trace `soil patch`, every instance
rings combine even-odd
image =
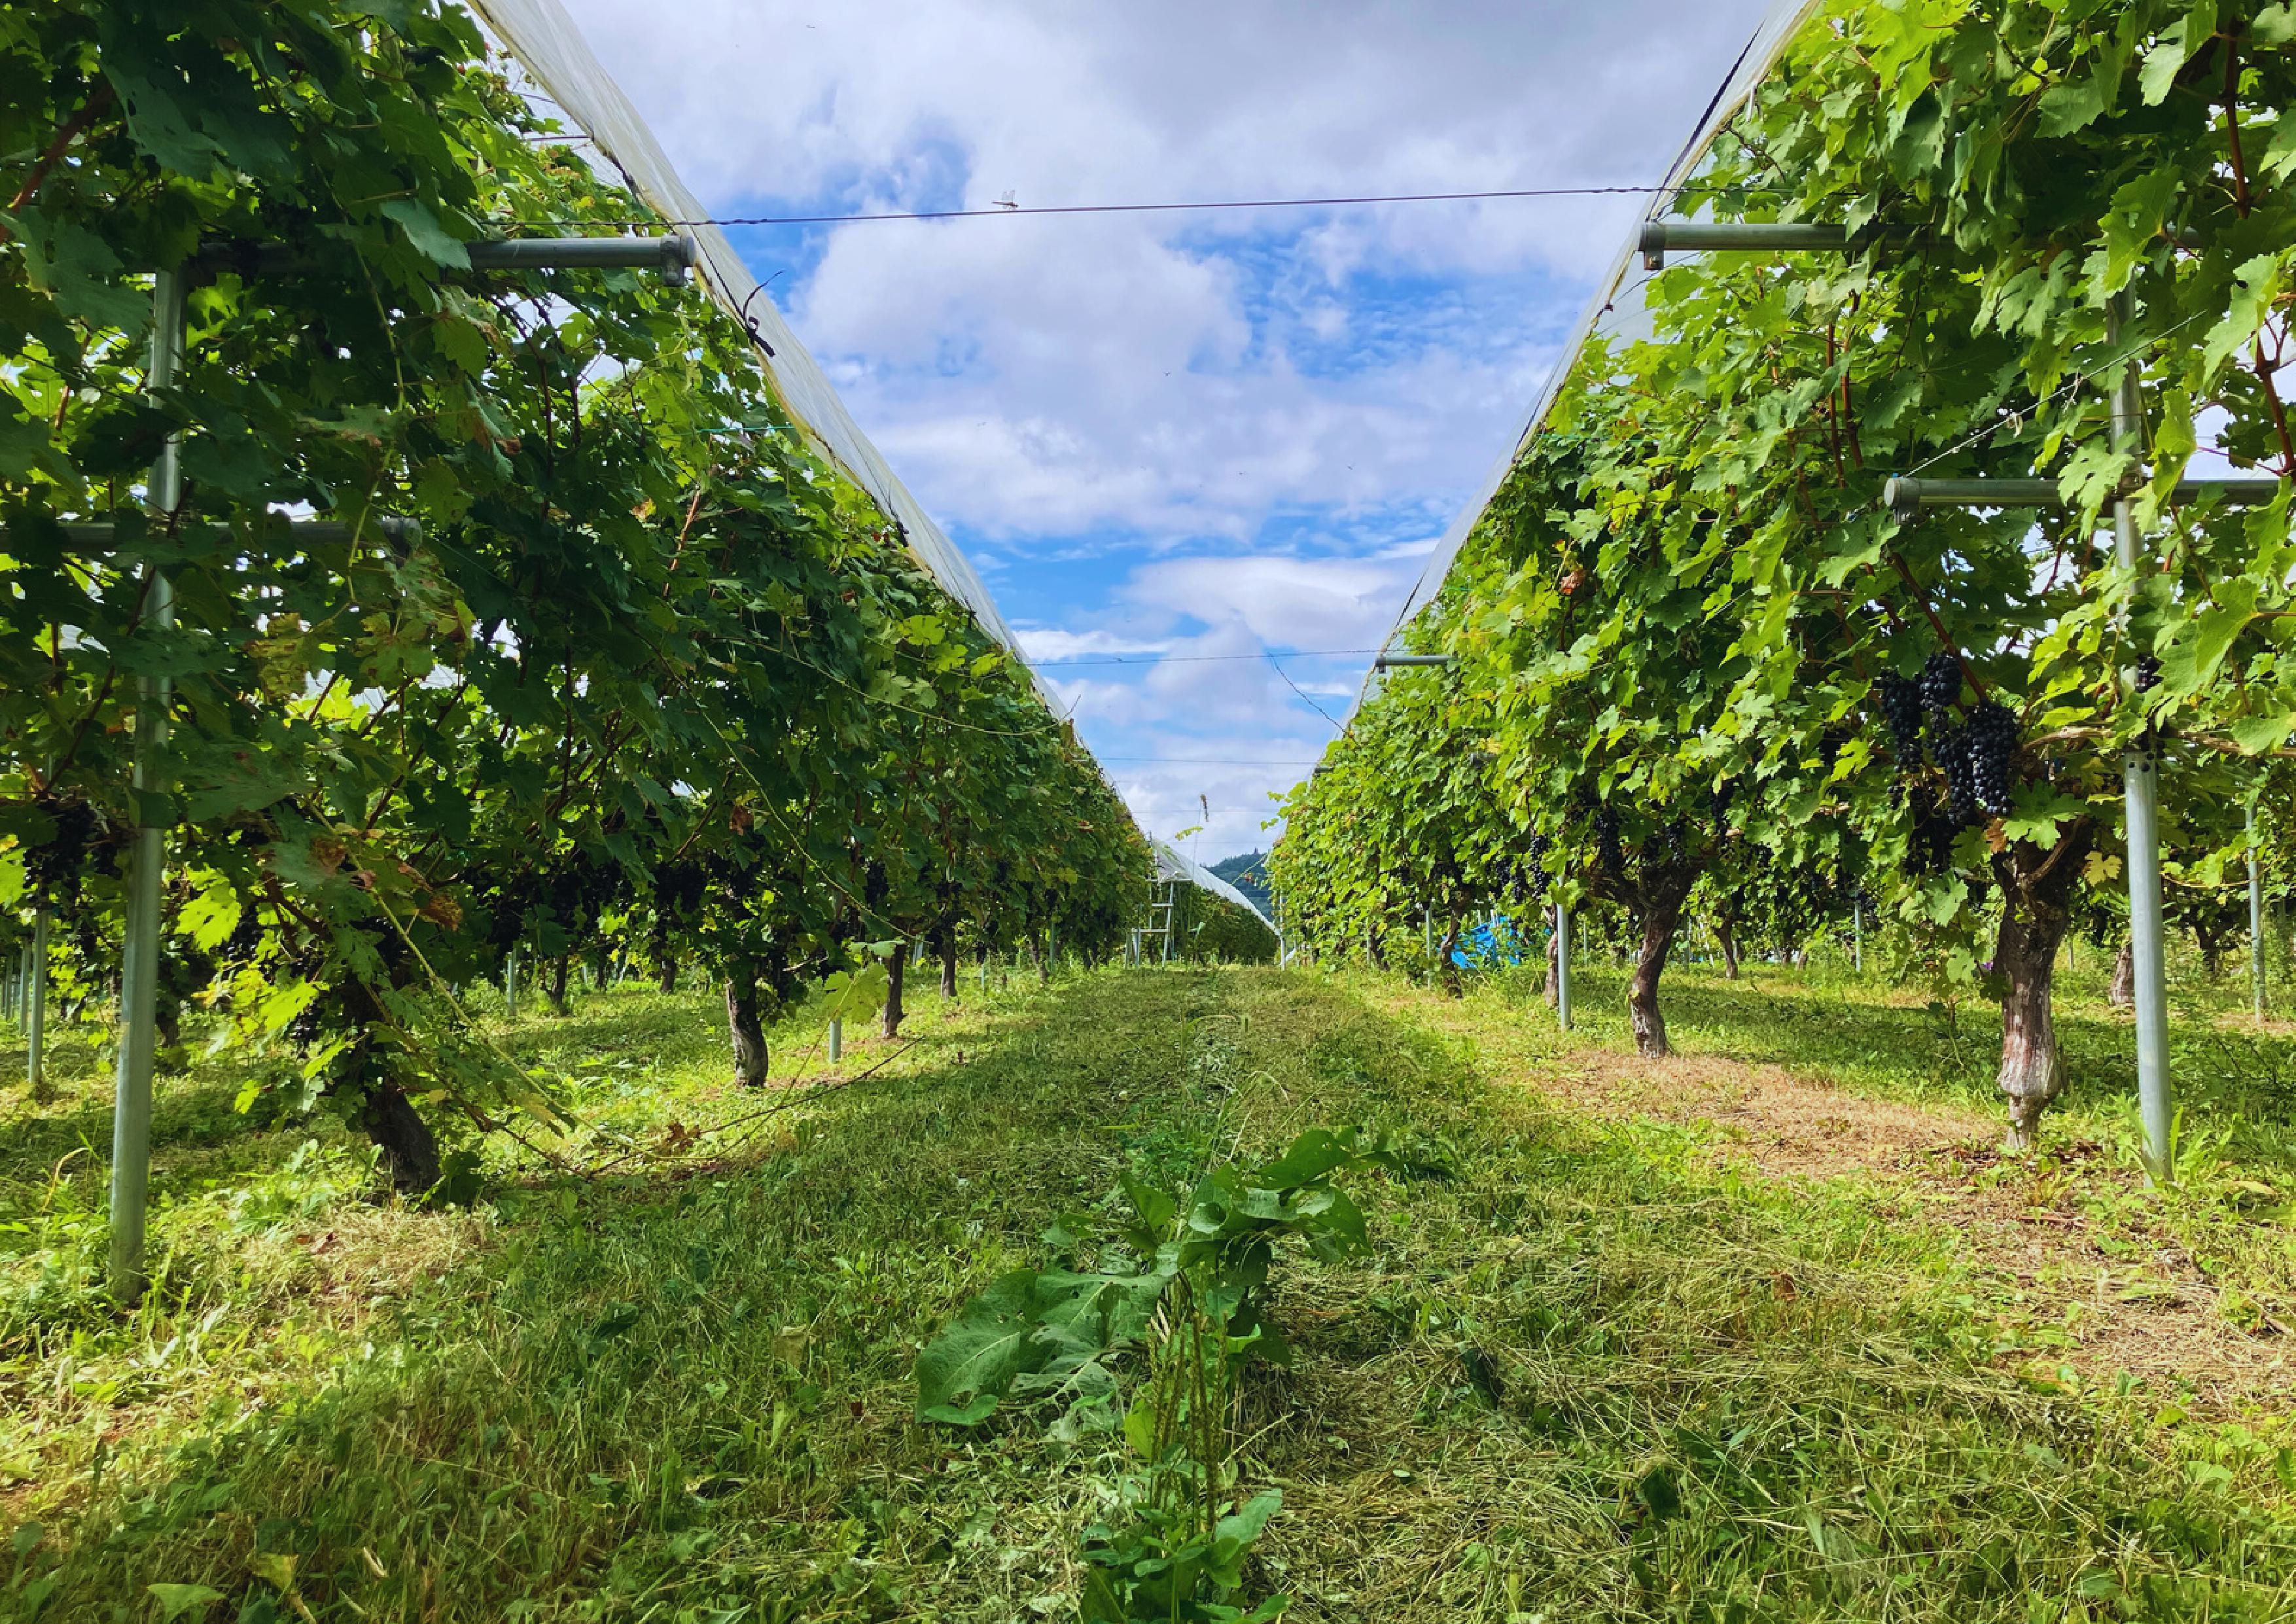
[[[1709,1131],[1714,1158],[1768,1179],[1862,1182],[1900,1216],[1949,1226],[1970,1263],[1991,1276],[2029,1332],[2002,1359],[2044,1382],[2067,1368],[2083,1382],[2110,1382],[2125,1370],[2166,1395],[2189,1383],[2194,1407],[2218,1414],[2254,1408],[2290,1409],[2296,1327],[2264,1315],[2251,1331],[2226,1316],[2220,1290],[2186,1251],[2161,1234],[2132,1257],[2126,1218],[2113,1231],[2112,1247],[2092,1207],[2098,1197],[2135,1191],[2141,1177],[2092,1142],[2058,1142],[2036,1162],[2004,1157],[2001,1118],[1962,1108],[1880,1099],[1778,1067],[1688,1054],[1653,1061],[1611,1048],[1575,1047],[1561,1054],[1493,1041],[1489,1025],[1474,1020],[1474,1006],[1406,990],[1394,1001],[1454,1034],[1473,1033],[1498,1080],[1527,1087],[1574,1113],[1610,1122],[1660,1121]]]

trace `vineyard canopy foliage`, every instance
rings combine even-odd
[[[437,1178],[440,1136],[559,1120],[546,1079],[504,1061],[466,1020],[455,989],[500,974],[515,948],[562,996],[569,962],[619,953],[723,979],[743,1080],[763,1079],[762,1024],[807,981],[856,970],[900,940],[1113,951],[1146,895],[1148,849],[1095,766],[1009,658],[916,563],[883,513],[816,455],[765,387],[749,335],[692,289],[637,271],[473,271],[465,244],[510,235],[611,234],[645,212],[509,84],[465,13],[430,3],[58,0],[0,16],[0,903],[53,910],[62,993],[100,988],[119,964],[125,847],[141,814],[169,828],[161,1029],[188,1004],[227,1013],[236,1038],[271,1056],[265,1087],[366,1126],[409,1190]],[[173,388],[148,388],[154,270],[190,278],[185,362]],[[128,789],[139,678],[171,684],[169,744],[141,808]],[[146,515],[147,470],[168,436],[181,440],[183,501]],[[160,578],[173,586],[173,628],[144,623]]]
[[[1373,950],[1430,902],[1445,915],[1508,903],[1617,904],[1636,922],[1634,1026],[1646,1053],[1666,1050],[1658,980],[1685,915],[1759,912],[1787,939],[1871,901],[1903,924],[1919,965],[1945,983],[1982,980],[2005,1011],[2002,1084],[2021,1139],[2063,1086],[2048,1015],[2051,968],[2069,928],[2112,932],[2122,890],[2121,755],[2133,748],[2158,756],[2170,904],[2210,905],[2247,847],[2244,809],[2259,806],[2277,890],[2287,889],[2296,668],[2288,478],[2296,466],[2284,390],[2296,228],[2296,8],[2202,0],[1863,0],[1819,7],[1719,134],[1681,205],[1704,219],[1846,226],[1848,251],[1680,256],[1617,295],[1646,309],[1582,349],[1408,640],[1457,664],[1393,677],[1368,697],[1320,774],[1293,794],[1274,877],[1324,951]],[[1892,513],[1879,498],[1887,476],[2049,479],[2057,506]],[[2240,470],[2283,479],[2273,501],[2243,507],[2177,483]],[[2116,443],[2110,386],[2133,366],[2144,406],[2140,444]],[[2116,564],[2107,507],[2128,494],[2145,546],[2138,570]]]

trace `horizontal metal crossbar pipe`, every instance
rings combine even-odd
[[[1881,501],[1901,521],[1909,520],[1925,507],[2013,508],[2067,506],[2055,480],[2025,478],[1970,479],[1929,479],[1898,477],[1885,482]],[[2234,476],[2182,480],[2175,486],[2175,500],[2192,503],[2212,496],[2235,505],[2255,505],[2271,502],[2282,488],[2283,481],[2272,476]]]
[[[294,539],[316,543],[348,542],[357,532],[409,543],[421,540],[422,530],[418,520],[393,517],[380,517],[368,521],[363,528],[340,521],[290,521],[285,529]],[[111,521],[64,521],[59,527],[69,539],[78,544],[102,545],[113,539],[119,526]],[[252,527],[213,523],[203,528],[224,534],[234,534]],[[0,541],[11,535],[9,527],[0,525]]]
[[[672,285],[683,285],[699,258],[694,239],[685,234],[645,238],[511,239],[468,243],[467,252],[474,268],[659,268]]]
[[[1382,654],[1374,657],[1374,668],[1382,669],[1420,667],[1448,667],[1456,665],[1456,656],[1449,654]]]
[[[1663,269],[1667,252],[1749,250],[1759,251],[1841,250],[1849,246],[1849,234],[1845,226],[1814,223],[1707,223],[1645,221],[1638,242],[1645,270]]]
[[[637,268],[659,270],[671,286],[685,285],[700,255],[693,237],[683,234],[652,237],[521,238],[472,242],[463,245],[474,270],[523,269]],[[289,246],[220,242],[201,249],[195,261],[203,271],[277,275],[310,264],[309,253]]]

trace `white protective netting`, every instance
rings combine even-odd
[[[687,188],[634,106],[597,59],[558,0],[465,0],[495,37],[655,212],[693,237],[699,250],[698,272],[713,300],[736,320],[750,320],[773,353],[758,357],[776,394],[820,453],[850,477],[900,529],[907,545],[925,570],[973,615],[986,634],[1018,656],[1017,643],[972,564],[909,492],[851,417],[835,390],[718,228],[701,223],[707,212]],[[676,19],[675,8],[663,12],[664,27]]]
[[[1727,121],[1737,113],[1804,24],[1824,9],[1826,0],[1775,0],[1693,129],[1585,308],[1534,403],[1526,423],[1437,545],[1390,630],[1387,644],[1438,595],[1456,555],[1529,440],[1538,432],[1589,340],[1598,335],[1635,337],[1649,332],[1649,316],[1641,296],[1647,275],[1635,275],[1642,225],[1673,213],[1677,191],[1690,182]],[[1358,694],[1357,707],[1376,689],[1375,667]]]
[[[1253,915],[1274,933],[1276,928],[1272,921],[1241,890],[1161,841],[1151,841],[1156,865],[1157,882],[1177,882],[1187,883],[1212,893]]]

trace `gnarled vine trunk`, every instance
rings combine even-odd
[[[659,984],[660,992],[666,995],[676,992],[678,972],[677,964],[674,956],[664,954],[659,961]]]
[[[415,1196],[429,1192],[440,1177],[440,1157],[435,1135],[396,1082],[370,1087],[362,1100],[358,1114],[360,1125],[381,1151],[395,1189],[402,1195]]]
[[[958,997],[958,951],[954,927],[944,927],[939,935],[938,942],[939,967],[939,990],[943,999],[953,1000]]]
[[[2112,1006],[2119,1008],[2132,1008],[2134,1005],[2135,974],[2133,943],[2125,939],[2120,948],[2108,989],[2108,1001]]]
[[[728,1024],[734,1055],[735,1085],[743,1087],[763,1087],[767,1080],[768,1057],[755,964],[746,960],[736,962],[726,978],[726,989]]]
[[[1659,986],[1688,894],[1697,876],[1697,870],[1687,863],[1669,865],[1646,877],[1641,890],[1642,933],[1628,996],[1629,1021],[1639,1054],[1646,1057],[1663,1057],[1671,1054],[1664,1018],[1658,999]]]
[[[2003,896],[2003,917],[1995,956],[1995,971],[2003,980],[2003,1045],[1997,1083],[2008,1103],[2011,1147],[2028,1150],[2037,1142],[2041,1115],[2062,1090],[2064,1081],[2054,1024],[2052,1001],[2055,959],[2070,923],[2070,902],[2095,833],[2091,821],[2083,817],[2062,828],[2055,846],[2046,851],[2030,841],[2018,841],[1993,857],[1993,870]]]
[[[908,956],[907,943],[896,944],[888,962],[889,980],[882,1021],[883,1036],[889,1039],[898,1038],[903,1016],[903,998],[906,963]]]
[[[2205,974],[2212,981],[2221,979],[2223,969],[2223,957],[2230,932],[2218,929],[2209,920],[2195,918],[2193,926],[2196,942],[2201,953]]]
[[[1546,964],[1543,995],[1545,1002],[1551,1007],[1557,1005],[1559,999],[1559,976],[1560,937],[1552,928],[1552,916],[1550,912],[1550,927],[1546,950]]]
[[[554,960],[547,995],[554,1014],[562,1018],[569,1014],[568,988],[570,959],[569,955],[561,955]]]
[[[1726,918],[1719,918],[1713,923],[1712,930],[1723,956],[1725,980],[1740,980],[1741,960],[1733,922]]]
[[[340,984],[336,992],[353,1041],[337,1059],[330,1088],[352,1094],[356,1099],[354,1119],[380,1151],[396,1192],[404,1196],[418,1196],[429,1192],[440,1177],[441,1158],[434,1131],[381,1062],[372,1034],[382,1027],[387,1018],[377,990],[356,980]]]

